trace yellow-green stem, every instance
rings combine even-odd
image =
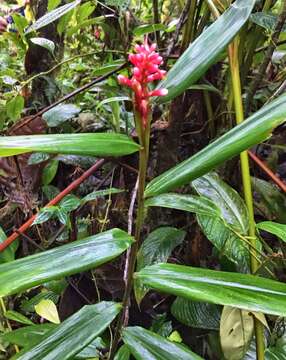
[[[2,297],[0,297],[0,304],[3,315],[4,316],[7,310],[6,309],[5,303]],[[8,319],[6,319],[6,323],[9,330],[12,331],[12,328]],[[19,347],[16,345],[14,345],[15,351],[17,353],[19,353]]]
[[[229,59],[232,81],[232,88],[234,99],[234,105],[237,124],[241,123],[244,119],[243,105],[242,101],[239,63],[238,52],[239,39],[237,36],[229,47]],[[252,248],[257,248],[256,239],[256,232],[254,216],[253,199],[252,194],[250,173],[248,155],[246,151],[243,151],[240,155],[243,186],[245,202],[248,209],[249,219],[249,234]],[[264,328],[260,321],[256,319],[255,320],[256,351],[258,360],[264,360]],[[252,274],[257,271],[258,265],[257,256],[254,256],[250,251],[251,267]]]

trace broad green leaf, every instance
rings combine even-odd
[[[27,325],[34,325],[33,323],[30,319],[18,312],[13,310],[7,310],[4,315],[7,319],[11,320]]]
[[[141,327],[135,326],[137,327],[128,327],[123,330],[123,341],[128,347],[132,354],[136,360],[172,360],[176,359],[181,360],[202,360],[202,358],[190,350],[185,346],[175,343],[155,333],[145,329]]]
[[[57,173],[59,161],[53,159],[49,161],[45,166],[42,173],[42,184],[45,186],[50,184],[53,180]]]
[[[276,339],[275,343],[265,350],[265,360],[286,360],[286,334],[284,334],[284,335]]]
[[[167,26],[163,24],[144,24],[146,25],[141,25],[137,27],[133,30],[133,34],[136,36],[141,36],[149,33],[153,33],[157,31],[162,31],[166,30]]]
[[[107,348],[107,344],[105,343],[101,337],[97,337],[89,344],[75,356],[75,359],[81,359],[85,360],[89,359],[94,360],[100,359],[101,354],[102,350]]]
[[[188,87],[196,82],[208,69],[212,65],[217,62],[221,56],[222,52],[246,22],[250,15],[256,0],[237,0],[225,12],[194,41],[182,55],[173,67],[168,73],[166,79],[159,84],[159,88],[168,88],[168,95],[158,98],[158,101],[163,102],[169,101],[184,92]]]
[[[93,75],[96,76],[101,76],[106,74],[116,69],[122,65],[124,64],[124,60],[117,60],[113,62],[94,69],[93,71]]]
[[[286,224],[286,195],[275,185],[267,181],[257,178],[251,177],[253,190],[256,194],[255,200],[255,206],[261,215],[269,220],[276,221],[280,223]]]
[[[49,12],[35,21],[26,31],[25,34],[27,34],[40,29],[55,21],[60,18],[64,15],[69,12],[77,6],[80,2],[80,0],[77,0],[72,2],[65,5],[59,7]]]
[[[54,53],[55,47],[55,46],[54,42],[48,39],[40,37],[34,37],[30,39],[31,42],[46,49],[52,53]]]
[[[51,207],[46,207],[41,209],[35,219],[33,223],[33,225],[37,224],[41,224],[56,216],[58,209],[58,207],[56,206],[49,206]]]
[[[92,14],[96,7],[91,1],[89,1],[81,5],[77,8],[76,19],[79,24],[81,23]]]
[[[13,261],[15,258],[15,253],[17,249],[18,245],[18,241],[17,241],[15,242],[14,242],[10,245],[2,252],[0,252],[0,264],[3,263]],[[0,227],[0,243],[4,242],[5,241],[7,237],[1,226]]]
[[[135,274],[135,278],[139,280],[142,284],[159,291],[179,296],[196,301],[203,301],[216,304],[225,305],[247,310],[282,316],[286,316],[286,285],[280,282],[252,275],[218,271],[171,264],[159,264],[147,267]]]
[[[129,360],[130,358],[130,352],[128,346],[124,344],[120,348],[117,352],[114,358],[114,360]]]
[[[35,165],[46,161],[50,159],[50,155],[45,153],[41,153],[40,152],[36,153],[32,153],[28,161],[28,165]]]
[[[133,153],[139,150],[140,146],[124,135],[112,133],[99,133],[87,134],[66,134],[44,135],[20,136],[14,136],[0,137],[0,156],[9,156],[36,151],[36,152],[70,154],[83,155],[100,156],[104,157],[109,156],[121,156]]]
[[[257,224],[256,226],[258,229],[266,231],[275,235],[285,242],[286,242],[286,224],[274,223],[276,222],[269,221],[265,221]]]
[[[31,298],[31,299],[24,300],[21,304],[21,310],[28,313],[34,313],[35,307],[38,303],[44,299],[49,299],[53,301],[56,304],[59,298],[59,295],[58,295],[52,291],[48,291],[44,290],[39,293]]]
[[[112,302],[101,302],[97,304],[85,306],[76,313],[67,319],[60,325],[50,331],[44,336],[40,342],[30,348],[26,348],[11,359],[26,360],[46,360],[50,359],[57,360],[66,360],[70,359],[78,353],[84,348],[102,332],[106,329],[120,311],[121,307],[120,305]]]
[[[218,330],[220,321],[221,311],[219,306],[212,304],[202,302],[192,301],[181,297],[177,297],[177,299],[173,303],[171,307],[171,312],[174,317],[179,321],[184,324],[191,327],[205,329]]]
[[[59,324],[60,322],[59,316],[58,313],[57,308],[53,301],[49,299],[43,299],[36,305],[35,306],[35,312],[40,316],[46,320],[47,320],[55,324]]]
[[[219,208],[211,201],[205,197],[193,195],[184,195],[173,193],[167,193],[161,195],[150,198],[145,201],[145,206],[155,206],[168,208],[186,211],[204,215],[213,216],[219,216],[220,212]]]
[[[98,198],[98,197],[107,196],[114,194],[120,193],[124,191],[124,190],[113,188],[109,188],[109,189],[94,191],[90,193],[81,199],[81,202],[84,203],[89,202],[87,201],[92,201]]]
[[[133,240],[127,233],[119,229],[113,229],[94,236],[58,247],[47,251],[30,256],[5,264],[0,265],[0,297],[20,292],[48,281],[94,268],[116,257],[126,250],[131,244]]]
[[[154,179],[149,183],[145,192],[146,197],[158,195],[172,190],[180,186],[184,185],[205,174],[212,170],[219,165],[227,160],[232,158],[250,147],[263,141],[269,137],[273,129],[285,121],[286,115],[286,95],[284,94],[272,102],[265,106],[246,120],[229,131],[193,156],[167,171]]]
[[[139,271],[146,266],[162,262],[166,262],[170,256],[175,247],[179,245],[183,242],[186,232],[182,230],[177,229],[173,227],[160,227],[153,231],[148,236],[144,241],[139,250],[137,256],[137,271]],[[143,298],[148,291],[148,288],[143,287],[135,281],[134,285],[134,289],[137,302],[140,303]]]
[[[81,204],[82,203],[80,199],[74,195],[70,194],[69,194],[66,196],[60,201],[59,206],[65,210],[66,212],[70,212],[78,208]]]
[[[22,96],[18,95],[17,96],[8,102],[6,106],[7,111],[7,115],[10,120],[15,121],[19,119],[22,111],[24,107],[24,99]]]
[[[53,329],[54,329],[58,326],[57,325],[48,323],[44,323],[46,324],[33,325],[24,327],[8,332],[7,332],[3,335],[3,339],[8,342],[12,344],[15,344],[22,347],[30,347],[32,346],[41,340],[43,336]]]
[[[125,96],[117,96],[115,97],[111,97],[103,100],[99,102],[99,103],[96,108],[96,110],[97,110],[102,106],[106,104],[113,103],[111,102],[127,101],[131,101],[131,99],[129,97]]]
[[[253,335],[254,325],[254,320],[252,315],[247,311],[235,308],[229,306],[225,306],[222,312],[220,324],[220,339],[222,348],[224,355],[227,360],[241,360],[246,353]]]
[[[250,16],[250,20],[254,23],[264,28],[269,31],[274,31],[276,24],[278,20],[278,16],[276,15],[263,12],[255,12]],[[282,32],[286,32],[286,25],[284,25],[282,29]]]
[[[235,262],[239,270],[246,272],[249,270],[249,253],[248,244],[241,239],[234,231],[242,235],[248,235],[248,214],[246,206],[243,200],[237,192],[227,184],[219,178],[218,174],[212,173],[204,176],[192,182],[192,185],[199,195],[206,197],[214,203],[219,208],[221,216],[217,217],[206,215],[197,214],[198,223],[206,236],[214,245],[218,249],[220,253],[228,257],[231,261]]]
[[[60,5],[61,1],[62,0],[48,0],[48,5],[47,9],[49,13],[50,11],[55,9],[56,7]]]
[[[81,110],[80,108],[73,104],[61,104],[49,110],[43,114],[43,118],[49,127],[56,127],[63,123],[64,122],[72,118],[78,114]]]

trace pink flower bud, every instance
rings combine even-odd
[[[118,78],[118,82],[122,85],[128,86],[131,87],[132,85],[132,84],[131,80],[126,77],[122,75],[118,75],[117,80]]]
[[[157,89],[155,90],[148,93],[150,94],[147,94],[151,97],[152,96],[164,96],[168,94],[168,90],[166,89]]]

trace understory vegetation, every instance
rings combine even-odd
[[[0,359],[37,360],[113,359],[118,360],[261,360],[286,359],[286,151],[286,71],[286,0],[73,0],[29,0],[15,5],[8,1],[0,5]]]

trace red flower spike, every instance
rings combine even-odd
[[[118,75],[118,82],[122,85],[130,87],[135,92],[135,106],[140,115],[141,115],[143,126],[146,127],[148,119],[149,105],[149,98],[153,96],[163,96],[167,95],[168,91],[167,89],[159,89],[151,91],[148,88],[148,83],[163,79],[166,73],[167,72],[158,68],[163,63],[163,58],[159,54],[155,52],[156,44],[149,45],[146,37],[143,45],[135,45],[135,50],[136,54],[129,54],[129,61],[135,66],[132,70],[133,75],[130,79],[122,75]]]

